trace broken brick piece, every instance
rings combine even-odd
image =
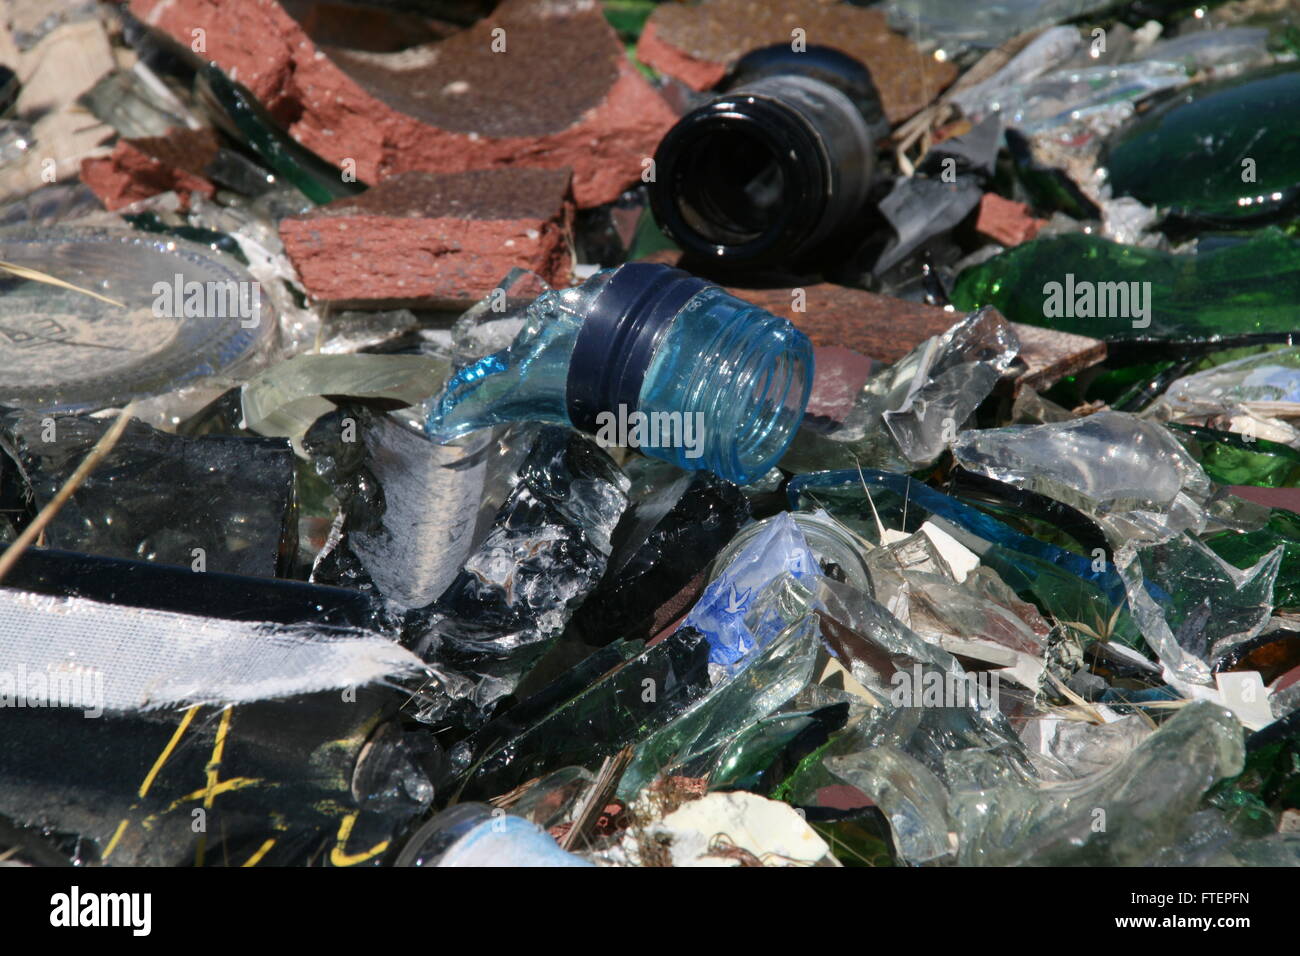
[[[553,285],[567,285],[571,267],[573,206],[569,171],[514,168],[442,174],[411,172],[395,175],[357,196],[336,200],[305,215],[281,221],[280,238],[311,297],[342,306],[378,307],[413,306],[460,306],[484,297],[512,267],[531,269]]]
[[[694,90],[701,91],[714,87],[723,79],[729,69],[725,63],[697,58],[660,38],[659,29],[652,19],[648,22],[638,41],[636,55],[641,62],[651,66],[659,72],[678,80]]]
[[[688,263],[678,249],[660,249],[637,260],[694,270],[724,286],[730,294],[786,318],[807,335],[817,349],[817,370],[821,374],[822,349],[839,347],[890,365],[932,336],[941,335],[964,317],[963,313],[830,283],[809,283],[792,288],[776,276],[750,276],[745,281],[773,282],[767,289],[732,286],[720,275],[710,275],[706,262]],[[1009,323],[1021,343],[1018,360],[1024,366],[1014,382],[1013,392],[1028,386],[1042,391],[1061,379],[1104,361],[1108,353],[1104,340],[1017,323]],[[820,407],[815,383],[812,407]],[[824,409],[815,414],[829,415]],[[834,353],[825,353],[835,361]]]
[[[929,337],[942,334],[963,317],[960,313],[948,312],[940,308],[828,283],[818,283],[797,288],[751,289],[727,288],[731,294],[786,318],[807,335],[816,346],[841,346],[887,363],[896,361]]]
[[[387,54],[317,47],[304,30],[275,0],[130,0],[135,16],[190,47],[196,30],[204,30],[207,57],[248,88],[300,143],[339,166],[352,159],[359,180],[373,183],[407,171],[451,172],[512,166],[573,169],[574,197],[583,209],[612,201],[642,176],[642,164],[677,117],[629,60],[595,0],[564,1],[507,0],[489,17],[443,40]]]
[[[1102,340],[1040,327],[1010,323],[1020,342],[1019,360],[1026,367],[1015,382],[1015,391],[1028,386],[1041,391],[1049,388],[1064,377],[1078,373],[1105,360],[1108,353],[1106,343]]]
[[[776,5],[767,0],[706,0],[698,4],[664,4],[654,9],[637,47],[637,59],[699,91],[713,87],[742,55],[759,47],[797,42],[836,48],[864,63],[870,71],[890,124],[898,124],[931,103],[957,76],[957,66],[923,54],[907,37],[888,28],[884,11],[819,0],[790,0]]]
[[[932,336],[941,335],[964,317],[962,313],[828,283],[803,286],[802,297],[795,294],[801,290],[788,288],[754,289],[727,288],[730,293],[787,319],[807,334],[815,346],[841,346],[886,363],[893,363]],[[1016,379],[1015,389],[1028,385],[1041,391],[1065,376],[1074,374],[1106,359],[1106,343],[1097,339],[1014,323],[1010,323],[1021,344],[1019,358],[1026,368]],[[796,302],[802,306],[802,311],[795,311]]]
[[[216,133],[210,129],[173,128],[164,136],[119,140],[109,156],[83,159],[81,166],[81,180],[111,212],[164,192],[175,191],[181,199],[182,208],[186,208],[190,194],[197,193],[211,199],[216,187],[203,174],[216,155],[219,145]]]
[[[975,228],[979,234],[1009,247],[1028,241],[1034,238],[1042,227],[1046,225],[1046,220],[1034,218],[1026,204],[1006,199],[995,193],[984,193],[980,204]]]

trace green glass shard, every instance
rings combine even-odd
[[[796,805],[817,805],[817,793],[821,788],[835,785],[841,782],[825,766],[825,759],[831,755],[852,752],[859,736],[851,729],[841,733],[803,758],[789,774],[771,791],[770,798],[790,802]]]
[[[208,64],[199,75],[199,87],[206,100],[213,104],[228,131],[247,142],[250,148],[270,167],[314,202],[321,204],[363,192],[368,187],[358,180],[346,181],[342,171],[297,142],[284,132],[248,89],[227,76],[214,64]]]
[[[1032,202],[1034,209],[1044,213],[1058,210],[1077,220],[1101,219],[1101,211],[1097,206],[1062,169],[1048,166],[1036,160],[1027,139],[1015,129],[1007,129],[1005,136],[1016,175]]]
[[[826,822],[812,822],[812,826],[827,843],[831,852],[841,864],[847,867],[886,867],[895,865],[889,834],[880,825],[872,826],[874,819],[865,815],[846,820]]]
[[[960,273],[951,297],[954,305],[962,311],[993,304],[1011,321],[1110,340],[1167,340],[1202,342],[1271,337],[1279,339],[1295,332],[1295,302],[1300,299],[1300,245],[1276,229],[1265,229],[1240,240],[1204,244],[1198,254],[1177,254],[1115,243],[1080,233],[1041,239],[1021,244]]]
[[[1276,830],[1275,811],[1300,808],[1300,730],[1272,742],[1248,749],[1244,768],[1238,776],[1220,783],[1207,796],[1208,804],[1224,811],[1239,831],[1252,836],[1264,835]]]
[[[742,789],[760,793],[764,792],[764,778],[768,770],[786,748],[808,730],[817,726],[817,721],[808,711],[777,714],[759,721],[737,734],[720,752],[709,775],[710,789]]]
[[[634,46],[644,28],[646,22],[656,7],[654,0],[604,0],[602,7],[606,19],[625,43]]]
[[[680,765],[717,747],[759,719],[767,716],[795,695],[810,679],[818,645],[816,618],[805,613],[750,659],[735,675],[729,676],[667,726],[642,741],[619,784],[618,793],[620,799],[630,800],[664,769]],[[788,576],[768,589],[804,590]]]
[[[1295,212],[1300,194],[1300,137],[1295,136],[1295,117],[1300,111],[1300,70],[1292,63],[1202,85],[1149,111],[1127,130],[1105,160],[1115,196],[1133,196],[1144,203],[1169,209],[1179,217],[1215,223],[1278,218]]]
[[[140,231],[149,233],[169,235],[207,246],[215,251],[230,255],[243,265],[248,266],[248,260],[238,243],[232,236],[216,230],[186,225],[172,226],[167,224],[154,211],[136,214],[124,214],[122,218]]]
[[[1283,551],[1273,590],[1273,601],[1275,610],[1300,608],[1300,515],[1281,509],[1272,509],[1266,527],[1246,532],[1224,531],[1202,538],[1203,543],[1220,557],[1235,567],[1244,570],[1254,565],[1280,544]]]
[[[1266,487],[1296,487],[1300,482],[1300,452],[1285,445],[1263,439],[1249,440],[1238,434],[1195,426],[1175,423],[1167,426],[1175,432],[1188,450],[1211,479],[1221,484]]]
[[[531,724],[519,734],[492,749],[465,773],[461,800],[488,798],[507,792],[522,781],[565,766],[593,764],[665,726],[707,692],[707,643],[699,632],[682,627],[667,638],[602,677],[584,691]]]
[[[1151,382],[1159,380],[1171,369],[1179,364],[1174,360],[1162,360],[1157,362],[1136,364],[1118,368],[1103,368],[1090,378],[1084,390],[1065,403],[1070,408],[1090,401],[1103,401],[1120,411],[1137,411],[1127,405],[1140,390],[1146,388]]]

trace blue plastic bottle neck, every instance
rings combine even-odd
[[[712,285],[675,268],[651,263],[630,263],[617,269],[592,303],[576,341],[570,362],[566,388],[567,408],[572,425],[580,430],[595,432],[600,412],[616,413],[621,405],[629,411],[636,410],[644,378],[665,331],[682,308],[696,295]]]

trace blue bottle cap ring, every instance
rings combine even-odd
[[[678,269],[654,263],[630,263],[618,268],[592,303],[575,343],[566,384],[567,411],[574,428],[592,433],[598,429],[597,415],[605,411],[616,413],[621,404],[630,412],[636,410],[643,381],[664,331],[690,299],[713,284]]]

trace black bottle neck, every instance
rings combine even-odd
[[[690,254],[725,264],[766,265],[787,263],[811,252],[850,223],[865,203],[874,161],[874,141],[877,130],[863,108],[874,99],[853,83],[828,83],[826,62],[837,65],[836,58],[785,54],[740,64],[734,87],[687,114],[664,138],[656,154],[656,179],[651,191],[652,211],[664,231]],[[795,71],[791,59],[808,68]]]

